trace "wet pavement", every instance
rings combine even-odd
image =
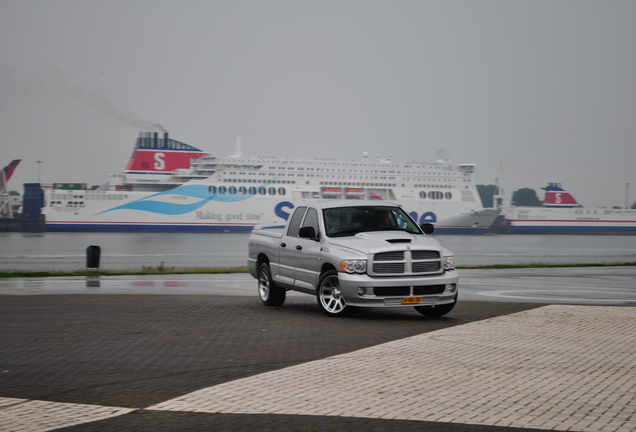
[[[636,267],[617,267],[545,268],[511,269],[490,269],[460,270],[460,299],[464,301],[524,302],[548,304],[611,305],[636,306]],[[34,278],[0,279],[0,295],[106,294],[149,295],[211,295],[254,296],[256,292],[256,281],[248,273],[238,274],[210,274],[127,276],[106,276],[59,278]],[[307,296],[289,291],[288,296]]]
[[[461,270],[460,302],[448,316],[434,319],[423,317],[412,309],[365,309],[353,318],[334,319],[323,316],[311,295],[290,295],[282,307],[264,307],[255,293],[255,282],[248,274],[123,277],[2,280],[0,285],[0,346],[0,429],[9,431],[270,430],[501,431],[538,430],[623,431],[635,429],[636,386],[633,359],[636,355],[636,310],[631,307],[610,307],[606,305],[633,305],[636,267],[529,270]],[[601,306],[547,306],[549,299]],[[487,298],[498,301],[472,301]]]

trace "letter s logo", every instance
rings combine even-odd
[[[155,153],[154,156],[155,161],[154,165],[154,169],[157,170],[164,170],[166,165],[165,166],[165,161],[162,159],[165,157],[165,153]]]
[[[275,210],[275,214],[282,219],[287,220],[288,220],[290,214],[284,211],[284,209],[290,209],[290,210],[294,208],[294,206],[291,202],[285,201],[283,201],[276,205]]]
[[[558,204],[562,203],[561,202],[561,193],[556,193],[555,196],[556,197],[555,202]]]

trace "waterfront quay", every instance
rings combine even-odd
[[[0,431],[146,431],[167,430],[192,431],[340,431],[359,430],[388,431],[517,431],[524,430],[633,431],[636,427],[636,310],[632,307],[472,301],[460,301],[452,312],[443,318],[424,318],[412,309],[368,309],[349,319],[326,318],[310,296],[290,296],[283,307],[265,308],[256,295],[54,294],[44,295],[0,295]]]

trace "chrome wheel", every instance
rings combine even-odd
[[[260,273],[258,281],[258,287],[259,295],[262,301],[265,302],[267,301],[270,295],[270,287],[271,283],[270,276],[268,269],[261,265]]]
[[[327,272],[321,277],[317,294],[318,303],[324,313],[330,316],[346,316],[357,310],[358,308],[347,305],[341,290],[337,273],[334,269]]]
[[[320,288],[320,300],[323,307],[327,312],[334,314],[340,313],[345,309],[346,305],[345,301],[339,288],[339,284],[337,276],[332,276],[325,279]]]
[[[276,286],[272,279],[269,266],[267,263],[263,263],[259,268],[258,287],[258,292],[262,302],[267,306],[279,306],[284,303],[286,295],[286,289]]]

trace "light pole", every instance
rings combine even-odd
[[[38,171],[38,184],[40,184],[40,164],[44,163],[42,162],[44,161],[37,161]]]

